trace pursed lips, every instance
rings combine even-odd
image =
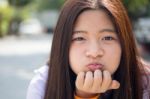
[[[88,69],[92,71],[94,71],[98,69],[102,70],[102,69],[104,65],[103,65],[99,63],[93,62],[94,63],[89,63],[87,66]]]

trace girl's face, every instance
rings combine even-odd
[[[77,74],[82,71],[86,72],[89,71],[94,71],[97,69],[103,70],[107,70],[112,74],[116,71],[119,65],[121,56],[121,47],[118,36],[117,35],[114,27],[113,24],[106,13],[102,10],[87,10],[89,11],[84,11],[84,12],[80,14],[76,21],[73,32],[72,41],[69,52],[69,59],[70,65],[72,70]]]

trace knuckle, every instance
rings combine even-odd
[[[106,92],[106,90],[102,90],[99,92],[104,93]]]

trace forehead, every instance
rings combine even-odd
[[[99,29],[107,27],[106,28],[114,29],[115,31],[114,26],[110,18],[105,11],[101,10],[87,10],[85,11],[84,11],[78,16],[76,21],[75,22],[74,29],[81,28],[91,28],[96,29],[98,28]]]

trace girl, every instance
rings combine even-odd
[[[130,22],[124,7],[120,0],[68,0],[63,7],[58,20],[54,33],[50,61],[48,62],[48,66],[45,66],[38,70],[38,74],[34,77],[29,86],[27,95],[27,99],[150,99],[149,75],[149,71],[148,66],[144,65],[141,61],[138,54],[133,33]]]

